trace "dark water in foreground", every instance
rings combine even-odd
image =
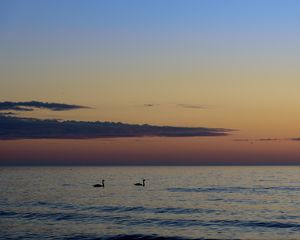
[[[0,239],[163,239],[168,237],[182,239],[300,239],[300,167],[51,167],[47,168],[0,168]],[[92,184],[100,182],[102,178],[106,179],[106,185],[104,189],[93,188]],[[137,187],[132,184],[146,177],[146,187]]]

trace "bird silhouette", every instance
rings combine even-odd
[[[133,185],[137,186],[141,186],[145,187],[145,181],[147,180],[143,179],[143,183],[136,183]]]
[[[105,180],[102,180],[102,184],[96,184],[92,186],[94,187],[100,187],[104,188],[104,184]]]

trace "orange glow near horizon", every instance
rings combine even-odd
[[[24,140],[2,141],[0,145],[1,164],[8,165],[117,165],[199,165],[224,164],[245,165],[258,164],[300,164],[298,157],[300,153],[300,142],[284,140],[260,142],[238,142],[226,137],[221,137],[217,139],[212,137],[174,138],[153,137],[149,138],[127,138],[105,139],[73,140]]]

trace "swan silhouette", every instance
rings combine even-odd
[[[143,183],[136,183],[133,185],[137,186],[141,186],[145,187],[145,181],[147,180],[143,179]]]
[[[104,184],[105,180],[102,180],[102,184],[96,184],[92,186],[94,187],[100,187],[104,188]]]

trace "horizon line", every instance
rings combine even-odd
[[[75,164],[71,165],[67,164],[60,164],[62,165],[56,164],[44,164],[46,165],[38,164],[28,164],[12,165],[6,164],[8,165],[1,165],[0,163],[0,168],[3,167],[228,167],[226,166],[231,167],[238,166],[236,167],[262,166],[260,167],[269,166],[299,166],[300,168],[300,163],[290,164],[271,164],[273,163],[268,164],[262,163],[264,164],[161,164],[163,165],[155,164],[118,164],[114,165],[110,164],[84,164],[86,165]]]

